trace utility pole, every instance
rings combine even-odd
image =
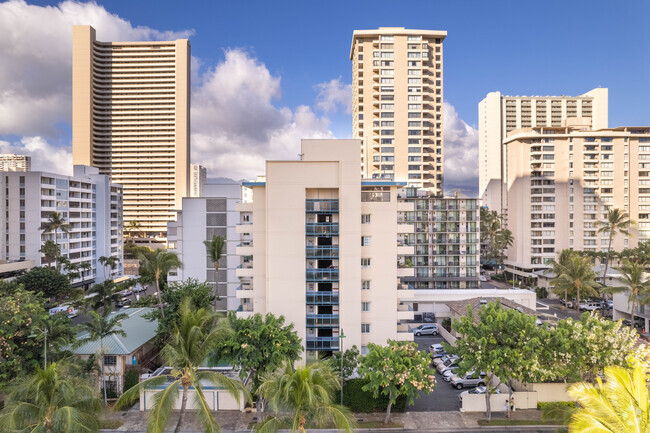
[[[343,339],[346,337],[342,328],[341,329],[341,330],[339,338],[341,343],[340,344],[339,351],[341,359],[340,371],[341,377],[341,388],[340,395],[341,403],[339,404],[343,405],[343,379],[344,381],[343,374],[343,358],[344,354],[343,349]]]

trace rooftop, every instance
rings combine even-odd
[[[526,314],[533,316],[536,316],[536,311],[510,300],[504,298],[488,297],[477,297],[459,301],[449,301],[444,303],[450,308],[450,310],[454,313],[461,316],[467,315],[467,306],[471,305],[474,315],[474,322],[479,324],[479,317],[477,312],[481,306],[485,304],[499,301],[502,307],[510,309],[514,309]]]

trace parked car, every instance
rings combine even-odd
[[[115,306],[118,308],[126,307],[130,305],[132,302],[131,298],[123,297],[122,298],[118,300],[115,302]]]
[[[459,395],[459,399],[462,403],[463,396],[469,394],[485,394],[486,390],[486,386],[480,386],[473,389],[466,391],[461,392]],[[497,389],[495,390],[494,390],[493,394],[498,394],[501,392]]]
[[[439,332],[438,325],[436,324],[423,324],[413,329],[412,333],[413,332],[415,336],[428,335],[437,336]]]
[[[457,366],[460,361],[458,357],[453,357],[455,358],[450,358],[445,362],[437,365],[436,368],[439,373],[442,374],[447,370],[451,369],[453,367]]]
[[[451,354],[449,354],[445,351],[443,351],[439,352],[431,353],[431,356],[433,360],[436,360],[446,356],[451,356]]]
[[[138,283],[133,287],[133,291],[137,293],[143,292],[146,291],[146,287],[139,283]]]
[[[444,346],[443,348],[442,344],[433,344],[429,347],[429,351],[432,353],[437,353],[445,351]]]
[[[438,358],[434,359],[433,362],[434,366],[436,367],[441,364],[443,364],[451,359],[456,359],[459,357],[452,355],[448,354]]]
[[[450,380],[450,384],[459,390],[465,388],[481,386],[485,386],[485,379],[486,375],[483,371],[479,375],[475,372],[469,372],[461,377],[457,376],[453,376]]]
[[[586,301],[585,303],[584,301],[579,304],[579,309],[583,311],[593,311],[598,310],[602,308],[600,302]]]
[[[480,281],[483,282],[487,282],[487,277],[483,275],[480,275],[479,278]]]
[[[456,374],[456,373],[459,367],[457,365],[456,367],[452,367],[452,368],[444,372],[442,375],[445,382],[450,382],[451,378],[457,375]]]
[[[605,300],[603,304],[603,307],[606,309],[612,309],[613,307],[613,300]]]
[[[132,293],[130,289],[125,289],[121,291],[120,290],[119,294],[125,297],[131,295]]]
[[[54,307],[50,309],[49,310],[49,315],[51,316],[55,314],[62,313],[67,313],[68,318],[72,318],[77,317],[78,313],[78,309],[68,305],[59,305],[61,306]]]

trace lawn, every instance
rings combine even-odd
[[[482,419],[476,422],[481,426],[517,426],[540,425],[562,425],[562,422],[559,420],[521,420],[499,419],[489,421]]]

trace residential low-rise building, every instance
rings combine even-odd
[[[40,229],[53,212],[59,212],[71,227],[68,233],[58,231],[56,241],[60,248],[60,254],[78,267],[79,277],[73,280],[73,285],[78,286],[99,283],[109,278],[113,279],[123,275],[122,186],[110,182],[109,176],[99,174],[96,168],[85,166],[75,166],[73,176],[68,176],[38,171],[24,172],[0,172],[0,198],[6,211],[0,213],[0,225],[5,233],[0,238],[0,258],[9,261],[33,261],[37,267],[46,263],[44,256],[40,251],[47,240],[55,240],[55,232],[47,233]],[[117,257],[119,261],[115,269],[106,273],[98,260],[103,256]]]
[[[242,186],[238,183],[215,183],[209,182],[204,185],[203,197],[182,198],[182,210],[177,213],[177,220],[167,224],[167,245],[168,251],[177,253],[184,266],[169,273],[167,280],[171,283],[193,278],[201,282],[206,282],[215,287],[215,292],[219,298],[216,306],[219,311],[236,310],[241,303],[235,294],[240,283],[236,275],[237,268],[240,264],[240,258],[237,254],[247,249],[247,241],[241,241],[236,227],[240,222],[239,213],[236,209],[236,204],[241,202]],[[204,241],[212,240],[214,236],[220,236],[226,239],[218,271],[208,255]]]

